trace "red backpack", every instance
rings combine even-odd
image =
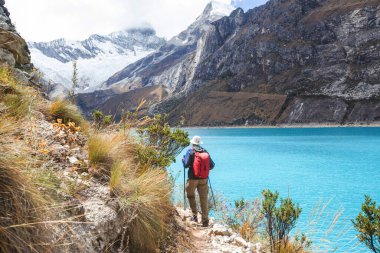
[[[209,175],[210,167],[210,155],[206,152],[198,152],[194,150],[195,154],[194,156],[194,160],[193,167],[194,175],[196,178],[207,179]]]

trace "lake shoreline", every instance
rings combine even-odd
[[[309,129],[318,128],[376,128],[380,127],[380,123],[375,123],[377,124],[355,124],[349,125],[327,124],[292,124],[270,125],[247,125],[225,126],[188,126],[182,127],[180,128],[189,129],[279,129],[286,128],[284,129],[301,128],[311,128]]]

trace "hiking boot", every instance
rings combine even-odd
[[[209,223],[208,219],[207,221],[202,222],[202,227],[208,227]]]
[[[193,215],[191,219],[191,221],[198,222],[198,220],[197,215]]]

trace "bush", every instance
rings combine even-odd
[[[66,124],[69,122],[74,122],[77,126],[82,126],[84,121],[82,116],[78,108],[70,102],[67,100],[61,99],[57,99],[52,102],[50,109],[50,114],[55,120],[60,119],[62,119],[64,124]]]
[[[265,225],[267,234],[269,238],[270,248],[270,252],[275,253],[286,252],[292,248],[289,238],[290,231],[294,228],[302,210],[298,204],[294,204],[291,198],[280,199],[280,205],[277,207],[279,192],[273,192],[269,190],[264,190],[262,193],[263,197],[262,206],[262,212],[265,218]],[[288,251],[291,252],[303,252],[303,247],[309,247],[311,243],[307,240],[306,236],[302,235],[300,240],[302,244],[298,251]]]
[[[369,196],[365,195],[365,201],[362,205],[362,210],[353,222],[354,226],[359,232],[358,237],[360,242],[364,243],[370,250],[376,253],[380,253],[380,206],[376,207],[376,202],[372,200]]]
[[[137,128],[138,133],[142,139],[144,144],[139,151],[138,155],[143,164],[149,164],[154,167],[158,167],[165,168],[175,161],[175,157],[186,147],[190,144],[187,132],[179,129],[171,129],[168,123],[168,115],[156,115],[152,118],[149,118],[144,125]]]
[[[93,120],[95,129],[99,130],[106,127],[111,125],[113,123],[113,119],[112,115],[104,115],[103,112],[99,111],[100,110],[95,110],[92,115],[93,115]]]
[[[223,223],[227,225],[242,236],[245,240],[254,242],[257,241],[259,232],[263,218],[262,213],[260,208],[260,204],[259,200],[251,201],[245,200],[243,199],[237,200],[232,204],[230,204],[219,195],[217,193],[216,198],[216,204],[217,206],[215,210],[221,217],[217,217],[222,220]]]

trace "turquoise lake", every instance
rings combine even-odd
[[[263,189],[277,190],[282,197],[287,197],[289,193],[293,200],[298,203],[303,210],[295,231],[306,232],[313,241],[313,245],[320,252],[370,252],[365,247],[359,244],[350,220],[356,217],[360,210],[365,194],[370,195],[380,205],[380,128],[357,127],[359,128],[269,128],[265,129],[249,128],[199,128],[185,129],[191,136],[196,135],[201,136],[204,142],[203,147],[208,150],[216,165],[210,176],[213,189],[221,194],[231,202],[243,198],[252,200],[260,196]],[[183,168],[178,158],[176,163],[169,168],[175,173]],[[328,231],[336,214],[342,212],[332,231]],[[328,204],[325,210],[317,207]],[[183,177],[179,175],[178,182],[183,182]],[[319,210],[321,214],[317,215],[315,210]],[[183,156],[184,151],[179,157]]]

